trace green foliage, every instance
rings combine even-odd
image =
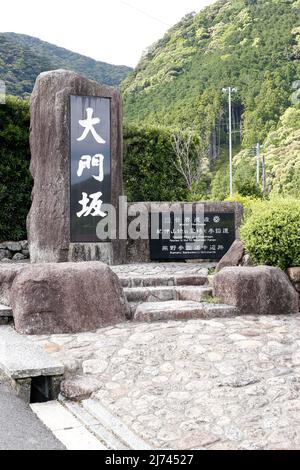
[[[130,201],[164,201],[183,200],[188,197],[188,193],[184,179],[177,170],[174,163],[175,159],[175,155],[172,146],[172,132],[167,129],[148,126],[143,127],[126,125],[124,131],[124,175],[125,193]]]
[[[256,176],[256,171],[254,166],[246,162],[242,162],[238,165],[235,165],[234,168],[233,182],[234,190],[241,195],[247,197],[254,197],[258,198],[262,197],[262,192],[261,188],[257,185]]]
[[[234,192],[243,196],[247,196],[257,198],[262,198],[262,192],[261,188],[257,186],[256,177],[256,161],[253,156],[249,157],[249,151],[243,151],[234,159],[233,166],[233,186]],[[229,160],[228,155],[224,152],[217,163],[216,168],[212,175],[211,192],[211,198],[214,200],[225,200],[229,195],[230,190],[229,179]]]
[[[0,240],[20,240],[26,238],[26,217],[30,207],[30,198],[32,183],[29,171],[30,154],[29,147],[29,111],[28,102],[12,97],[8,97],[5,105],[0,105]]]
[[[280,119],[279,125],[276,131],[269,134],[265,144],[265,151],[267,170],[267,178],[268,188],[271,195],[284,197],[289,196],[300,198],[300,110],[295,108],[289,108]]]
[[[276,199],[269,202],[264,202],[257,204],[247,219],[241,230],[241,237],[245,244],[246,250],[257,264],[264,264],[273,266],[277,266],[283,269],[300,264],[300,201],[295,199]]]
[[[188,192],[187,199],[186,197],[187,202],[203,201],[209,199],[210,197],[210,190],[212,178],[211,174],[207,169],[203,171],[200,181],[199,181],[193,186],[192,190]]]
[[[206,169],[198,182],[194,184],[192,191],[188,191],[186,182],[175,166],[175,155],[172,147],[173,129],[161,127],[126,125],[124,129],[124,174],[125,192],[130,201],[198,201],[213,198],[217,200],[227,199],[229,190],[228,165],[228,159],[227,155],[222,155],[218,165],[218,169],[213,179],[211,173]],[[1,205],[0,220],[0,240],[15,239],[21,239],[26,237],[26,216],[30,207],[30,197],[32,186],[32,181],[29,172],[30,153],[29,148],[29,110],[28,101],[8,96],[6,105],[0,106],[0,201]],[[270,156],[269,166],[273,160],[282,170],[277,172],[273,180],[273,188],[282,178],[285,170],[289,168],[285,158],[287,154],[291,166],[293,161],[297,162],[300,151],[284,154],[281,147],[281,135],[286,146],[286,139],[290,139],[293,148],[294,136],[298,135],[299,129],[292,129],[292,136],[290,135],[291,129],[279,127],[274,139],[277,145],[268,140],[267,152]],[[252,179],[255,169],[255,159],[246,152],[241,152],[236,158],[234,168],[235,182],[249,171]],[[257,195],[255,191],[243,191],[243,193],[234,196],[234,200],[243,203],[246,208],[256,202]],[[291,125],[297,121],[298,112],[288,111],[280,122]],[[300,189],[300,179],[297,187],[295,176],[291,187]],[[242,173],[238,173],[238,167],[245,168]],[[277,159],[278,150],[282,157]],[[195,135],[195,145],[199,139]]]
[[[211,198],[216,201],[222,201],[227,198],[230,192],[229,187],[230,187],[229,178],[229,170],[228,163],[227,165],[223,165],[218,169],[216,171],[212,180],[211,191]]]
[[[219,298],[215,297],[212,297],[208,295],[207,296],[203,296],[201,300],[198,300],[202,303],[210,304],[215,305],[222,303],[222,302]]]
[[[282,1],[276,0],[220,0],[195,15],[188,15],[180,22],[169,30],[163,38],[148,49],[134,72],[130,74],[123,84],[125,99],[125,117],[127,122],[188,126],[196,122],[199,127],[209,127],[218,129],[219,120],[227,114],[227,97],[222,95],[221,89],[230,85],[238,87],[238,94],[234,95],[233,102],[235,120],[234,124],[237,128],[242,116],[244,124],[243,141],[248,147],[258,141],[262,142],[269,132],[275,130],[280,117],[291,103],[292,83],[300,77],[300,15],[299,0]],[[220,136],[224,140],[224,130],[221,125]]]
[[[237,202],[243,205],[246,210],[251,211],[254,206],[260,202],[262,200],[251,196],[244,196],[238,193],[234,193],[232,197],[229,197],[225,199],[225,202]]]
[[[300,198],[300,110],[296,107],[289,107],[280,118],[277,128],[269,133],[265,141],[262,151],[265,157],[266,162],[267,184],[268,193],[272,196],[291,197]],[[252,169],[253,176],[255,172],[256,159],[247,151],[242,151],[234,157],[234,166],[236,174],[239,167],[245,165]],[[247,182],[247,178],[241,174],[241,181],[243,185]]]
[[[125,66],[115,66],[94,60],[29,36],[12,33],[0,33],[0,79],[5,81],[7,85],[7,92],[12,95],[21,96],[31,93],[37,76],[42,72],[62,68],[72,70],[88,77],[89,78],[108,85],[119,85],[123,79],[127,76],[131,69]]]

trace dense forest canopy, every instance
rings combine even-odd
[[[31,93],[37,76],[42,72],[60,68],[69,69],[84,75],[103,84],[109,85],[118,86],[131,70],[129,67],[112,65],[97,61],[92,59],[26,35],[11,33],[0,33],[0,79],[6,82],[8,93],[17,96],[23,96]]]
[[[233,112],[234,126],[237,131],[242,127],[242,140],[245,147],[264,140],[270,131],[275,130],[281,116],[291,104],[292,87],[295,80],[300,79],[300,0],[220,0],[199,13],[186,15],[182,21],[169,30],[163,38],[148,49],[143,56],[135,71],[130,74],[122,85],[125,99],[125,116],[127,122],[173,125],[184,127],[195,125],[199,127],[208,126],[215,133],[214,140],[223,141],[226,129],[227,97],[222,94],[222,88],[230,86],[237,87],[238,92],[234,97],[234,107]]]

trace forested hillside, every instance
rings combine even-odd
[[[12,33],[0,33],[0,79],[6,82],[8,93],[17,96],[22,96],[31,93],[37,76],[44,71],[52,70],[60,68],[69,69],[84,75],[103,84],[118,86],[131,70],[129,67],[112,65],[100,62],[29,36]]]
[[[300,77],[300,0],[220,0],[199,13],[187,15],[182,21],[169,30],[163,38],[147,50],[135,71],[130,74],[123,84],[126,121],[170,125],[189,126],[195,123],[199,127],[205,127],[211,130],[214,146],[225,140],[227,115],[227,98],[222,92],[222,88],[230,86],[237,87],[238,92],[234,97],[233,115],[235,130],[243,129],[242,139],[244,145],[251,145],[258,140],[263,141],[271,130],[275,130],[280,118],[291,103],[292,83]]]
[[[262,151],[266,159],[267,165],[267,181],[268,193],[272,195],[289,196],[300,198],[300,110],[293,107],[288,109],[280,119],[277,130],[269,133]],[[248,163],[255,167],[257,161],[247,151],[243,151],[235,157],[234,165],[236,170],[242,165]]]

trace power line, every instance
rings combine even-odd
[[[151,19],[160,23],[164,25],[165,26],[169,27],[173,26],[156,17],[137,7],[123,0],[116,0],[120,3],[134,10],[135,10]]]

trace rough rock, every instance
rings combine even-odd
[[[128,305],[117,277],[107,265],[99,262],[77,263],[43,264],[30,265],[15,278],[11,292],[11,305],[13,310],[16,330],[21,333],[30,335],[41,334],[54,334],[75,333],[89,331],[123,322],[128,314]]]
[[[11,258],[11,254],[10,254],[9,250],[5,249],[0,249],[0,261],[2,261],[4,259],[9,259]]]
[[[214,295],[223,303],[235,306],[241,315],[269,315],[294,314],[299,312],[299,296],[285,273],[278,268],[264,266],[259,267],[237,267],[225,268],[215,276],[213,289]]]
[[[220,261],[217,266],[216,271],[216,272],[220,272],[223,268],[227,267],[238,266],[240,265],[243,259],[244,253],[244,246],[241,240],[236,240],[232,245],[228,252],[225,255]]]
[[[26,269],[26,266],[22,264],[16,265],[18,264],[9,263],[5,264],[1,264],[0,267],[0,303],[7,306],[10,306],[10,293],[13,282],[17,274],[23,271],[22,270]]]
[[[300,283],[300,267],[293,267],[288,269],[288,275],[292,282],[296,284]]]
[[[13,257],[13,260],[16,261],[21,261],[26,259],[26,256],[24,254],[20,253],[16,253]]]
[[[25,240],[20,242],[22,249],[23,250],[28,250],[28,242],[29,241]]]
[[[122,194],[122,113],[121,96],[118,90],[99,84],[68,70],[56,70],[49,72],[45,72],[38,76],[32,95],[30,107],[31,121],[30,143],[31,151],[31,163],[30,168],[34,181],[32,205],[27,220],[27,226],[30,254],[33,263],[46,262],[64,262],[69,260],[71,246],[70,239],[70,207],[69,195],[70,175],[69,160],[70,148],[69,99],[71,95],[92,96],[106,97],[111,99],[111,121],[112,125],[111,150],[112,205],[118,209],[119,198]],[[116,240],[111,243],[111,262],[115,264],[123,263],[122,246],[126,243]],[[96,259],[103,260],[99,250],[100,256]]]
[[[6,242],[6,246],[9,251],[14,252],[18,252],[22,251],[22,246],[20,242]]]
[[[64,397],[71,400],[75,401],[79,401],[87,399],[99,388],[99,381],[91,377],[81,376],[77,376],[63,381],[61,385],[61,392]]]
[[[204,305],[198,302],[188,301],[170,301],[168,302],[146,302],[139,305],[136,310],[134,318],[135,321],[145,322],[160,321],[185,320],[196,318],[203,318],[204,314]]]
[[[249,254],[245,254],[242,259],[241,265],[247,267],[254,266],[254,264]]]

